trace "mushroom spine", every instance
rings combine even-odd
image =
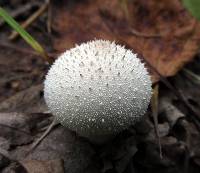
[[[124,48],[123,46],[117,45],[113,42],[102,40],[94,40],[77,46],[63,53],[54,63],[49,70],[44,83],[44,96],[48,107],[52,113],[63,126],[65,126],[81,135],[81,136],[90,137],[116,134],[132,125],[139,120],[146,112],[151,96],[151,82],[150,77],[144,65],[137,56],[138,55],[129,50]]]

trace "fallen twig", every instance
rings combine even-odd
[[[52,20],[52,11],[51,0],[47,0],[48,6],[48,12],[47,25],[47,30],[49,34],[51,34]]]
[[[197,116],[194,116],[190,115],[190,119],[191,118],[198,129],[200,132],[200,116],[198,112],[192,107],[190,105],[187,100],[186,100],[182,94],[176,87],[172,86],[170,82],[158,72],[156,68],[151,65],[145,58],[141,56],[142,58],[151,69],[159,76],[161,81],[175,94],[177,98],[179,98],[186,107],[195,115]]]
[[[160,153],[160,157],[161,159],[163,158],[162,153],[162,149],[161,145],[159,132],[158,125],[158,98],[159,86],[157,83],[154,87],[153,92],[153,94],[151,102],[151,107],[154,123],[156,136],[158,140],[159,149]]]
[[[136,30],[132,28],[130,29],[130,33],[138,37],[151,38],[158,38],[163,36],[165,34],[161,33],[157,33],[159,34],[153,33],[144,33]]]
[[[192,82],[200,84],[200,76],[194,73],[188,69],[184,68],[183,71],[188,77],[188,79],[189,77]]]
[[[52,123],[51,123],[47,129],[42,135],[39,139],[37,139],[35,143],[34,142],[30,149],[26,154],[25,157],[27,157],[32,151],[33,153],[33,151],[41,142],[52,130],[55,126],[59,125],[59,124],[55,118],[54,119]]]
[[[30,10],[31,9],[36,6],[36,7],[40,5],[40,3],[36,2],[31,2],[29,3],[24,5],[15,10],[10,12],[10,15],[14,18],[15,18]],[[0,26],[2,26],[5,22],[5,20],[1,20],[0,22]]]
[[[48,3],[47,2],[45,3],[34,13],[24,22],[23,22],[21,26],[25,29],[26,28],[34,22],[39,16],[43,14],[47,8],[48,7]],[[18,32],[14,31],[10,34],[9,39],[9,40],[13,40],[17,38],[16,37],[20,34]]]

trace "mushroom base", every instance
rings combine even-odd
[[[99,144],[100,145],[106,143],[110,141],[114,138],[115,138],[116,135],[114,134],[110,134],[108,135],[94,135],[86,137],[90,140],[88,141],[90,141],[95,144]]]

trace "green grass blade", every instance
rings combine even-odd
[[[185,7],[189,10],[191,14],[199,20],[200,20],[200,0],[182,0]]]
[[[28,33],[9,15],[4,9],[0,7],[0,15],[5,21],[6,22],[17,32],[21,35],[21,36],[35,51],[42,56],[48,61],[48,59],[49,59],[47,54],[41,45]]]

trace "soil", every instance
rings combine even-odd
[[[60,125],[56,125],[34,150],[27,154],[31,147],[50,125],[53,120],[53,117],[46,107],[43,97],[43,82],[46,74],[50,66],[40,56],[35,54],[31,48],[19,37],[12,42],[8,38],[12,30],[5,24],[0,24],[0,121],[0,172],[5,173],[68,173],[166,173],[200,173],[200,94],[199,90],[200,82],[200,56],[197,51],[192,62],[181,68],[177,74],[166,79],[163,75],[158,83],[157,81],[153,86],[155,94],[158,86],[158,96],[154,95],[152,102],[156,107],[149,106],[148,110],[142,121],[125,131],[116,136],[112,141],[100,146],[93,144],[86,139],[79,136],[74,132]],[[53,27],[50,34],[47,30],[47,14],[45,13],[38,18],[27,30],[50,54],[54,55],[58,53],[53,44],[59,34]],[[0,4],[11,13],[25,4],[29,4],[37,2],[33,0],[11,0],[0,2]],[[16,17],[19,22],[23,21],[35,11],[39,7],[34,6]],[[70,1],[67,5],[72,6],[80,1]],[[37,1],[40,5],[44,1]],[[56,5],[55,1],[52,5]]]

